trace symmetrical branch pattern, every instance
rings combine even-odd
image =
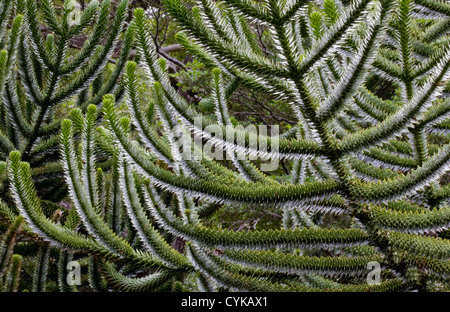
[[[270,0],[257,2],[244,0],[198,1],[191,9],[180,0],[164,0],[165,8],[182,30],[176,37],[183,48],[211,69],[211,92],[206,101],[215,107],[214,114],[204,115],[173,87],[166,60],[159,58],[144,9],[136,9],[125,30],[129,1],[121,0],[114,9],[110,0],[91,3],[84,11],[77,26],[68,24],[69,7],[56,14],[50,0],[8,1],[0,3],[0,25],[11,25],[0,29],[0,89],[1,94],[0,155],[8,161],[0,166],[0,190],[8,190],[12,199],[0,200],[0,216],[10,224],[0,251],[0,279],[9,267],[3,288],[16,289],[21,259],[12,253],[14,239],[24,219],[22,234],[40,236],[34,291],[44,291],[49,251],[60,248],[60,279],[64,279],[64,265],[77,253],[88,257],[91,288],[127,291],[156,291],[169,289],[179,281],[191,281],[200,290],[277,291],[383,291],[448,288],[450,270],[449,211],[450,188],[439,181],[450,170],[450,21],[450,4],[436,0],[364,0],[344,1]],[[230,116],[228,102],[238,87],[256,90],[287,104],[297,121],[292,131],[279,136],[258,133],[255,145],[255,134],[238,128],[231,138],[227,135],[234,122]],[[208,227],[207,216],[220,206],[244,212],[249,209],[281,215],[280,228],[268,230],[251,229],[246,232]],[[288,164],[289,180],[274,179],[258,165],[274,159]],[[76,54],[68,58],[68,40],[86,31],[90,37]],[[396,89],[395,97],[378,96],[372,81],[384,81]],[[272,47],[268,52],[254,33],[255,24],[264,27],[270,35]],[[368,283],[369,263],[380,263],[380,283]],[[121,52],[111,73],[107,75],[108,62],[121,37]],[[225,161],[212,160],[203,147],[205,143],[227,156]],[[69,119],[58,118],[57,109],[75,98]],[[343,225],[324,227],[319,217],[349,220]],[[45,38],[40,34],[37,10],[51,31]],[[69,210],[54,204],[67,195],[73,207]],[[143,75],[152,100],[149,105],[141,91]],[[129,59],[133,46],[138,50],[134,60]],[[60,282],[60,289],[75,290]]]

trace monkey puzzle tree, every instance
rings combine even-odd
[[[112,1],[91,2],[79,16],[74,11],[73,3],[66,1],[63,7],[57,7],[50,1],[20,1],[9,0],[0,2],[0,49],[0,91],[2,95],[0,99],[0,153],[5,161],[11,151],[17,150],[30,165],[32,178],[47,216],[58,222],[62,221],[54,209],[65,210],[55,203],[66,197],[67,187],[64,183],[62,167],[59,163],[58,143],[61,122],[68,107],[75,106],[85,111],[89,103],[99,104],[104,94],[113,93],[119,98],[124,93],[119,81],[130,53],[132,41],[131,32],[124,32],[123,28],[128,12],[128,1],[122,1],[113,7]],[[1,162],[0,171],[0,215],[3,222],[2,228],[15,221],[19,210],[11,200],[5,162]],[[39,242],[39,258],[43,265],[36,265],[34,290],[45,290],[45,285],[37,286],[42,278],[46,276],[46,263],[50,246],[45,242]],[[114,68],[109,68],[108,64],[116,48],[120,38],[121,42],[119,57],[114,60],[115,64]],[[70,43],[79,38],[87,39],[80,49],[73,49]],[[34,239],[36,234],[29,224],[23,227],[23,231]],[[112,11],[116,15],[110,18]],[[61,249],[61,255],[66,253]]]
[[[61,121],[60,150],[66,183],[73,207],[63,223],[56,217],[47,216],[33,184],[27,150],[10,152],[8,164],[9,181],[15,204],[31,229],[53,246],[90,256],[91,262],[100,266],[92,268],[91,281],[93,288],[141,291],[180,288],[180,283],[196,277],[195,286],[203,290],[227,289],[253,291],[379,291],[448,288],[450,243],[447,239],[450,214],[448,203],[450,187],[438,182],[448,169],[450,152],[448,132],[450,47],[448,33],[450,26],[450,5],[440,0],[272,1],[253,2],[245,0],[199,1],[190,10],[179,0],[165,0],[165,7],[184,30],[176,37],[183,47],[212,70],[212,94],[206,101],[215,107],[215,116],[202,115],[176,92],[170,81],[165,60],[158,59],[144,10],[138,8],[127,31],[136,39],[139,63],[127,62],[124,82],[126,115],[113,95],[103,96],[101,115],[95,104],[72,109],[71,118]],[[276,97],[289,105],[299,124],[294,129],[278,137],[259,134],[254,145],[255,135],[236,128],[231,137],[226,135],[231,127],[227,101],[239,85]],[[284,228],[235,232],[205,226],[204,218],[220,206],[282,211]],[[279,182],[271,178],[249,159],[255,156],[264,159],[283,159],[292,162],[291,182]],[[353,220],[346,228],[323,227],[310,216],[317,212],[327,215],[343,215]],[[271,32],[274,52],[264,54],[252,29],[254,22],[263,25]],[[384,99],[375,95],[370,87],[377,80],[390,82],[398,91],[396,98]],[[139,88],[141,67],[150,81],[153,101],[146,104]],[[227,163],[212,160],[201,146],[205,142],[226,153]],[[381,280],[377,283],[366,283],[369,263],[381,264]],[[107,125],[97,124],[102,115]],[[101,104],[89,99],[86,103]]]

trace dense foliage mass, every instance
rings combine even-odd
[[[3,0],[0,4],[0,239],[0,285],[4,291],[392,291],[444,291],[449,289],[450,259],[450,186],[445,180],[450,163],[450,4],[441,0],[291,0],[155,1],[150,4],[137,1],[101,1]],[[270,131],[254,134],[243,126],[267,126]],[[272,131],[279,125],[280,135]]]

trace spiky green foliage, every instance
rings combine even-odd
[[[20,275],[22,260],[21,255],[13,254],[16,241],[16,237],[21,230],[21,227],[24,219],[22,216],[18,216],[15,221],[11,224],[0,243],[0,286],[2,291],[9,292],[13,292],[17,291],[20,279]]]
[[[11,151],[18,150],[30,166],[30,181],[39,197],[34,204],[39,204],[45,216],[51,218],[54,213],[59,212],[63,216],[62,220],[70,223],[71,229],[75,229],[79,218],[75,215],[67,216],[68,210],[56,204],[67,197],[67,186],[64,182],[63,167],[60,163],[59,148],[59,135],[61,123],[69,110],[76,106],[84,112],[90,103],[99,104],[106,93],[114,93],[119,99],[123,92],[120,82],[125,64],[129,58],[132,47],[131,31],[126,31],[125,26],[128,10],[128,1],[124,0],[114,4],[110,1],[92,1],[81,14],[79,21],[73,23],[70,19],[73,9],[67,0],[61,8],[56,8],[51,0],[40,1],[13,0],[0,2],[0,154],[3,161],[7,159]],[[33,283],[22,289],[42,291],[46,289],[49,255],[54,251],[52,246],[38,240],[37,233],[25,224],[22,231],[26,237],[20,247],[40,245],[39,251],[28,253],[23,257],[28,269],[31,265]],[[2,233],[21,214],[19,206],[14,203],[8,181],[6,164],[2,161],[0,173],[0,217]],[[6,289],[17,290],[16,276],[20,270],[20,262],[16,256],[13,263],[15,272],[9,275]],[[82,47],[74,47],[71,42],[81,40]]]
[[[43,239],[38,248],[33,290],[44,290],[49,249],[57,247],[89,260],[89,283],[94,290],[156,291],[179,287],[179,281],[198,280],[190,284],[202,290],[281,291],[384,291],[426,289],[448,287],[450,268],[448,264],[449,190],[438,181],[449,170],[450,156],[448,129],[450,46],[450,4],[431,0],[356,0],[345,4],[340,1],[200,1],[189,10],[181,0],[165,0],[166,9],[183,30],[177,37],[182,46],[212,70],[211,95],[206,101],[215,106],[214,116],[202,115],[175,90],[168,75],[166,60],[158,58],[145,12],[137,8],[124,38],[135,38],[140,63],[120,61],[116,66],[125,66],[124,97],[107,94],[116,81],[107,81],[96,95],[87,97],[89,83],[103,68],[120,28],[125,2],[120,4],[108,38],[95,54],[100,25],[105,23],[109,2],[103,1],[92,37],[77,55],[64,64],[65,39],[80,32],[83,26],[71,28],[55,19],[49,1],[42,1],[42,15],[56,36],[43,40],[36,31],[36,20],[28,13],[36,7],[33,1],[26,1],[25,24],[27,31],[17,49],[20,73],[29,101],[38,107],[36,120],[16,117],[17,110],[6,95],[19,87],[8,82],[4,93],[12,121],[22,138],[9,140],[8,177],[15,205],[27,222],[27,231],[36,233]],[[288,104],[299,123],[292,131],[279,137],[259,134],[257,146],[250,144],[255,135],[239,129],[234,137],[224,140],[232,121],[226,104],[238,86],[257,90]],[[42,152],[57,142],[66,186],[73,207],[64,219],[49,213],[33,182],[34,151],[42,141]],[[212,205],[243,211],[251,209],[282,215],[281,227],[268,230],[251,229],[247,232],[209,227],[207,217]],[[44,127],[45,110],[73,96],[77,91],[82,91],[71,118]],[[290,179],[274,180],[258,166],[262,160],[279,159],[290,163]],[[252,29],[253,22],[265,26],[272,36],[272,52],[263,53]],[[207,156],[197,137],[218,148],[224,147],[227,161],[216,161]],[[372,81],[387,82],[399,91],[395,98],[377,97]],[[145,103],[139,85],[142,71],[151,84],[152,105]],[[380,283],[367,283],[371,262],[380,264]],[[80,74],[60,86],[60,78],[81,69]],[[95,3],[90,5],[81,21],[89,20]],[[61,125],[58,139],[46,137]],[[336,222],[329,227],[319,219],[328,218]],[[7,219],[15,214],[1,206]],[[94,53],[92,62],[84,62],[85,55]],[[60,252],[63,273],[66,254]],[[122,99],[126,112],[117,108]],[[192,142],[180,149],[179,142]],[[97,125],[102,116],[107,124]]]

